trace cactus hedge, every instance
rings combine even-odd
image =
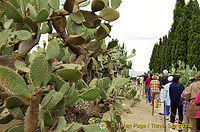
[[[127,71],[132,68],[132,62],[127,60],[135,55],[135,52],[128,56],[124,44],[120,45],[117,39],[113,39],[109,42],[105,41],[105,38],[110,37],[110,33],[112,29],[111,23],[119,18],[119,13],[116,9],[121,5],[121,0],[92,0],[92,2],[85,0],[67,0],[63,3],[59,0],[24,0],[0,0],[0,89],[1,93],[6,95],[0,107],[0,113],[8,109],[8,114],[0,118],[0,124],[6,124],[14,120],[19,120],[22,122],[9,127],[6,131],[26,131],[24,132],[47,131],[99,131],[98,123],[102,118],[102,114],[109,111],[109,103],[116,107],[114,117],[111,121],[107,121],[108,124],[112,122],[121,122],[120,114],[123,109],[121,104],[126,97],[127,93],[134,97],[137,91],[131,86],[132,82]],[[89,119],[97,117],[97,120],[93,123],[89,123]],[[86,6],[91,6],[91,10],[82,10]],[[43,40],[43,34],[47,35],[47,41]],[[117,130],[124,130],[124,127]],[[117,131],[110,128],[111,131]]]

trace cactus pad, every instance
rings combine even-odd
[[[7,1],[3,1],[5,2],[1,2],[1,6],[5,12],[6,16],[9,18],[11,18],[15,20],[15,22],[23,22],[23,18],[19,11],[9,2]]]
[[[85,48],[88,50],[94,51],[98,49],[102,46],[102,41],[98,40],[94,40],[85,45]]]
[[[20,61],[16,61],[15,64],[15,68],[24,72],[25,72],[29,73],[30,71],[30,69],[28,68],[24,62]]]
[[[28,88],[26,83],[23,78],[14,71],[9,69],[9,68],[2,66],[0,66],[0,86],[6,90],[4,91],[6,91],[14,95],[19,96],[30,97],[31,95],[28,90]]]
[[[4,44],[8,41],[11,31],[12,30],[2,30],[4,31],[0,32],[0,45]]]
[[[35,19],[37,15],[36,11],[32,4],[28,3],[27,7],[29,8],[30,14],[29,16],[33,19]]]
[[[81,3],[77,6],[81,7],[84,7],[89,5],[90,3],[90,1],[85,0],[83,0],[87,2]]]
[[[46,86],[50,79],[52,74],[52,62],[50,61],[48,61],[48,67],[46,77],[45,77],[43,82],[42,85],[45,86]]]
[[[69,17],[77,24],[81,24],[82,23],[84,19],[83,15],[79,12],[74,12],[70,14]]]
[[[89,101],[94,100],[99,97],[99,96],[101,92],[99,89],[95,88],[92,88],[79,95],[79,97],[85,100]]]
[[[40,9],[45,9],[49,10],[50,8],[48,2],[48,0],[35,0],[38,1],[39,9],[42,10]]]
[[[22,40],[28,40],[28,39],[32,37],[30,36],[32,36],[30,32],[26,30],[19,30],[14,32],[11,34],[16,34],[17,35],[17,39]]]
[[[48,127],[53,125],[53,119],[51,114],[49,110],[45,110],[47,111],[44,113],[44,126],[48,126]]]
[[[109,36],[110,31],[108,27],[104,24],[102,23],[98,28],[96,33],[96,37],[94,37],[98,40],[101,40],[107,38],[105,37]]]
[[[45,108],[50,109],[56,105],[62,100],[63,96],[64,95],[60,92],[55,92],[52,98],[51,97],[51,101],[49,102]]]
[[[105,3],[101,0],[93,0],[91,6],[92,11],[95,12],[102,10],[105,6]]]
[[[24,126],[20,124],[19,125],[15,125],[7,129],[6,132],[24,132]]]
[[[102,10],[100,11],[99,16],[103,19],[107,21],[113,21],[118,19],[119,17],[119,12],[116,10],[112,8],[107,6],[108,7],[106,7]]]
[[[60,88],[59,92],[60,92],[64,95],[68,93],[70,89],[70,87],[69,83],[67,83],[63,84],[64,85]]]
[[[56,130],[56,132],[61,132],[65,130],[66,122],[65,117],[62,116],[62,117],[57,118],[59,119],[58,124]]]
[[[113,48],[118,45],[118,40],[112,40],[112,41],[108,43],[107,49],[109,49]]]
[[[9,28],[13,22],[14,20],[15,19],[11,19],[7,20],[4,24],[4,28],[6,29],[10,29]]]
[[[38,29],[38,26],[36,22],[33,22],[35,21],[31,18],[27,16],[23,19],[24,21],[31,29],[34,33],[37,33]]]
[[[19,98],[15,97],[10,97],[6,99],[6,102],[5,107],[8,109],[12,109],[20,106],[24,104]]]
[[[0,124],[6,124],[10,122],[14,119],[14,116],[10,114],[4,117],[0,118]]]
[[[86,43],[86,39],[83,37],[82,36],[84,35],[81,34],[79,35],[70,35],[69,37],[71,41],[71,44],[77,45],[81,45]]]
[[[11,109],[8,110],[10,114],[12,114],[13,115],[15,119],[20,120],[22,120],[24,117],[24,115],[22,111],[18,106],[17,108]]]
[[[105,77],[101,79],[100,79],[96,85],[98,85],[96,86],[105,90],[109,87],[110,83],[110,78],[109,77]]]
[[[59,53],[60,53],[60,49],[58,43],[58,42],[55,38],[54,40],[50,41],[47,46],[46,53],[47,58],[48,60],[52,59],[56,59],[54,58],[58,57]]]
[[[50,29],[49,25],[45,22],[42,24],[41,33],[43,34],[47,33],[51,30]]]
[[[49,3],[50,7],[55,10],[59,9],[60,4],[60,0],[50,0]]]
[[[128,81],[128,79],[124,78],[119,78],[121,77],[117,78],[116,78],[114,82],[115,86],[118,86],[119,87],[127,83]]]
[[[36,87],[40,87],[42,82],[43,82],[47,74],[48,64],[45,56],[43,55],[37,55],[32,61],[30,67],[30,77],[35,88]]]
[[[47,105],[51,100],[55,92],[55,90],[51,90],[43,99],[41,103],[43,109],[44,108],[47,106]]]
[[[76,82],[77,81],[82,77],[82,73],[79,71],[75,69],[71,68],[66,68],[58,70],[57,69],[57,74],[63,78],[64,80],[68,81],[72,81]]]
[[[105,6],[109,6],[109,0],[102,0],[105,4]]]
[[[101,21],[98,17],[94,12],[81,10],[80,12],[84,17],[85,21],[82,23],[88,28],[94,28],[98,27],[101,23]]]
[[[65,106],[70,106],[70,105],[75,103],[75,101],[76,103],[79,98],[79,93],[75,90],[76,91],[71,91],[73,92],[71,96],[69,95],[67,97],[65,104]],[[72,93],[68,93],[70,94]]]
[[[62,66],[66,68],[73,69],[81,70],[82,69],[81,65],[77,64],[63,64]]]
[[[115,9],[119,7],[122,1],[120,0],[111,0],[111,7]]]
[[[1,106],[0,109],[0,115],[6,107],[5,106]]]
[[[114,106],[117,112],[120,113],[123,111],[123,105],[119,102],[116,100],[114,102]]]
[[[64,5],[64,9],[70,13],[72,13],[75,2],[75,0],[69,0],[65,1]]]
[[[49,14],[48,10],[43,8],[43,9],[40,10],[35,19],[36,24],[37,23],[41,23],[45,21],[46,21],[47,17],[48,19]]]
[[[99,79],[95,78],[90,82],[89,87],[91,88],[95,86],[98,80]]]

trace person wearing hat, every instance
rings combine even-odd
[[[172,83],[173,77],[174,76],[169,76],[168,79],[169,83],[168,83],[164,86],[163,93],[163,101],[167,102],[166,103],[166,117],[167,115],[166,120],[169,120],[169,111],[171,100],[170,101],[169,88]]]

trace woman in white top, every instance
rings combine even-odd
[[[167,118],[165,119],[169,120],[169,110],[171,101],[170,100],[169,88],[172,83],[173,78],[174,77],[170,76],[168,78],[169,83],[164,86],[163,93],[163,101],[167,102],[166,103],[166,114]]]

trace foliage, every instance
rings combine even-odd
[[[7,129],[7,131],[28,131],[32,132],[39,131],[74,131],[78,130],[89,131],[97,130],[98,124],[89,124],[89,118],[92,117],[102,118],[102,114],[109,110],[109,105],[112,104],[115,109],[115,119],[117,122],[121,121],[120,113],[123,111],[122,103],[127,91],[132,99],[137,92],[131,88],[132,82],[129,76],[129,70],[132,66],[132,62],[126,60],[135,56],[135,50],[128,56],[124,44],[120,45],[117,39],[113,39],[108,44],[104,41],[106,37],[111,37],[110,34],[112,28],[111,23],[119,18],[119,13],[116,9],[120,6],[122,0],[111,0],[111,2],[103,0],[93,0],[91,5],[92,11],[83,10],[79,7],[87,6],[90,1],[84,0],[66,0],[61,10],[59,0],[38,0],[36,1],[0,0],[0,14],[1,19],[0,24],[0,85],[1,89],[9,96],[4,99],[4,104],[0,109],[0,113],[6,108],[10,112],[0,119],[0,124],[6,124],[14,119],[19,120],[24,120],[24,124],[18,124]],[[37,46],[41,39],[41,34],[48,34],[48,41],[43,41],[43,47]]]
[[[187,64],[192,68],[194,64],[196,66],[198,70],[200,69],[199,64],[199,32],[200,18],[199,20],[200,12],[199,5],[197,1],[198,0],[190,0],[186,5],[184,0],[177,0],[175,9],[174,10],[174,21],[168,34],[168,36],[164,36],[163,38],[160,38],[160,41],[154,45],[154,49],[153,49],[149,65],[150,70],[156,72],[160,73],[165,69],[169,70],[171,67],[173,63],[176,69],[177,68],[179,67],[178,62],[179,60]]]
[[[189,82],[191,78],[194,78],[196,76],[197,72],[198,72],[196,67],[194,65],[191,69],[189,66],[190,65],[185,65],[185,63],[180,61],[178,61],[178,68],[175,68],[173,64],[172,67],[170,70],[170,74],[173,75],[179,75],[181,76],[180,80],[180,84],[181,83],[185,85],[189,86],[190,82]]]

